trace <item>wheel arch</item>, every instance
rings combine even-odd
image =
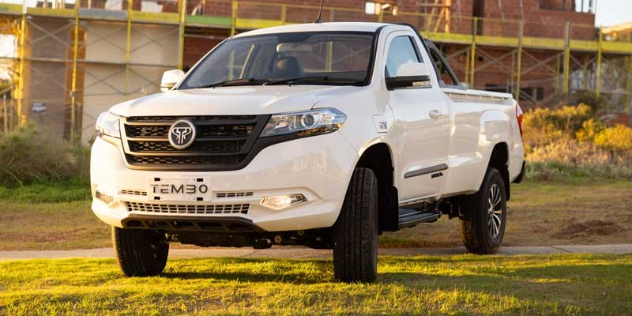
[[[397,230],[398,226],[398,197],[397,190],[394,185],[394,162],[391,148],[388,144],[381,142],[373,144],[363,151],[356,165],[356,168],[361,167],[371,169],[375,174],[378,180],[378,209],[379,207],[378,222],[380,231],[390,231]]]
[[[508,171],[509,163],[509,145],[505,142],[500,142],[495,144],[492,150],[488,164],[488,168],[493,167],[499,171],[502,175],[506,193],[508,201],[510,198],[510,188],[509,169]]]

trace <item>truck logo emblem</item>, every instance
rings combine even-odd
[[[172,147],[182,150],[190,146],[194,142],[196,133],[195,126],[190,120],[179,120],[174,123],[169,129],[168,140]]]

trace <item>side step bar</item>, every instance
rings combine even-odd
[[[441,214],[440,212],[433,212],[421,211],[414,209],[399,208],[399,229],[403,228],[415,226],[416,224],[426,222],[433,222],[440,218]]]

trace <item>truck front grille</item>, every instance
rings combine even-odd
[[[126,118],[123,123],[123,144],[125,151],[125,156],[128,166],[133,169],[154,170],[234,170],[242,168],[258,137],[270,117],[266,115],[257,116],[251,115],[245,115],[237,116],[142,116]],[[171,146],[168,139],[168,135],[171,125],[181,119],[189,119],[196,125],[196,138],[190,146],[184,149],[177,149]]]
[[[213,205],[191,204],[160,204],[136,202],[125,202],[128,211],[131,212],[154,213],[173,214],[247,214],[250,206],[250,204],[231,204]]]

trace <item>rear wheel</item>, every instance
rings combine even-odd
[[[160,274],[165,268],[168,256],[169,245],[163,232],[151,230],[144,230],[124,229],[113,227],[112,232],[113,244],[119,265],[123,273],[127,276],[152,276]]]
[[[480,254],[491,254],[496,253],[503,239],[506,223],[506,216],[507,212],[505,183],[501,174],[497,169],[490,167],[488,169],[480,189],[477,193],[466,197],[462,206],[464,209],[464,214],[460,217],[461,235],[462,241],[469,252]]]
[[[353,174],[340,215],[334,226],[334,237],[335,245],[333,250],[335,277],[339,280],[345,282],[373,282],[377,276],[377,269],[378,199],[378,184],[376,176],[371,169],[361,168],[356,168]]]

